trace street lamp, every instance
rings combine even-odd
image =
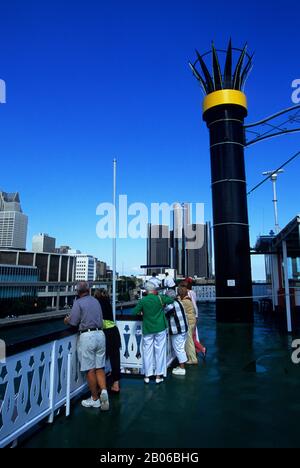
[[[267,176],[271,176],[270,179],[272,181],[273,189],[273,201],[274,207],[275,227],[275,232],[277,235],[280,231],[280,229],[278,219],[278,203],[276,185],[278,174],[282,173],[285,171],[281,169],[275,172],[273,171],[266,171],[262,173],[262,175]]]

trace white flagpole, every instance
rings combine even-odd
[[[113,195],[114,215],[114,219],[113,240],[113,302],[112,300],[113,314],[114,320],[116,320],[116,245],[117,217],[116,195],[117,175],[117,161],[115,158],[113,161]]]

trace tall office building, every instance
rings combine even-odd
[[[78,253],[71,253],[74,251],[69,251],[69,254],[74,255],[76,258],[75,281],[90,281],[92,282],[96,280],[96,275],[97,259],[91,255],[89,255]]]
[[[147,257],[147,265],[151,265],[155,268],[147,270],[149,274],[156,271],[155,266],[161,265],[170,266],[170,231],[169,226],[163,225],[153,225],[149,224],[148,227]]]
[[[171,253],[172,257],[171,266],[176,270],[178,275],[184,277],[195,277],[212,278],[212,251],[211,228],[210,223],[202,224],[192,224],[191,219],[191,206],[187,203],[176,203],[173,208],[174,212],[173,219],[173,230],[171,234]]]
[[[55,253],[56,251],[55,247],[56,243],[56,239],[52,237],[51,238],[48,234],[44,234],[40,233],[42,234],[35,235],[32,240],[32,250],[33,252],[42,253]]]
[[[186,269],[185,276],[193,277],[206,278],[212,278],[212,254],[211,231],[211,227],[209,222],[205,224],[194,224],[187,226],[195,232],[195,248],[188,248],[189,246],[188,242],[186,242]]]
[[[177,274],[181,276],[186,276],[187,270],[187,264],[185,231],[187,226],[191,224],[191,218],[190,205],[187,203],[176,203],[173,207],[173,222],[172,243],[171,247],[172,249],[172,267],[177,270]]]
[[[27,229],[28,223],[28,217],[22,212],[19,195],[18,193],[8,193],[0,191],[0,248],[5,249],[9,249],[26,250]]]
[[[107,273],[108,267],[106,263],[98,260],[96,264],[96,279],[102,279],[107,277]]]

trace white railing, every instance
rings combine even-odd
[[[143,363],[142,354],[142,322],[134,321],[117,321],[118,326],[121,338],[121,368],[123,372],[129,371],[133,369],[136,369],[142,372]]]
[[[213,285],[197,285],[192,287],[195,292],[197,297],[198,302],[216,302],[216,287]],[[253,283],[253,296],[254,300],[264,296],[268,297],[272,297],[272,290],[270,285],[266,283]]]
[[[142,341],[142,321],[116,321],[120,332],[122,345],[121,350],[121,365],[122,371],[126,373],[134,369],[139,371],[138,373],[143,373]],[[169,367],[172,363],[175,357],[171,344],[171,340],[168,339],[167,346],[167,366]]]
[[[216,300],[216,290],[215,286],[205,285],[202,286],[198,285],[197,286],[193,286],[193,290],[195,291],[197,297],[197,301],[200,302],[215,302]]]
[[[47,417],[49,422],[53,422],[55,413],[61,407],[66,407],[66,416],[70,415],[70,401],[87,389],[85,377],[80,371],[77,355],[77,334],[69,336],[8,357],[5,363],[0,364],[0,448],[7,446],[16,440],[23,434]],[[142,322],[134,321],[117,321],[118,327],[120,331],[122,344],[121,355],[121,367],[123,372],[143,373],[142,344]],[[168,339],[168,355],[167,360],[169,366],[174,359],[170,341]]]
[[[84,376],[80,373],[76,350],[77,336],[72,335],[68,337],[54,341],[7,358],[6,363],[0,365],[0,447],[5,447],[42,420],[48,417],[51,423],[53,420],[55,411],[66,404],[69,409],[69,401],[76,396],[86,388]]]

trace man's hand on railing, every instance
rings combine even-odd
[[[64,319],[64,323],[65,325],[69,325],[70,320],[71,316],[68,314]]]

